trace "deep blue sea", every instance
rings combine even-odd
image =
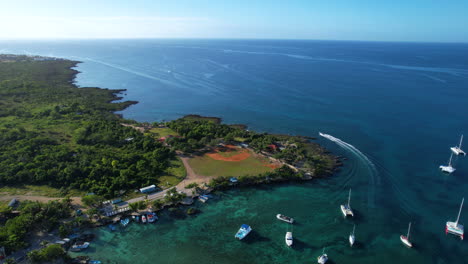
[[[198,206],[204,213],[193,217],[175,220],[162,211],[160,222],[151,226],[131,225],[126,231],[110,233],[107,229],[97,230],[98,239],[86,253],[107,263],[314,263],[324,247],[333,263],[438,263],[468,263],[468,243],[445,233],[445,221],[455,221],[462,197],[468,198],[468,157],[454,157],[455,174],[445,175],[438,170],[439,165],[447,163],[450,155],[449,147],[456,145],[461,134],[468,134],[468,44],[265,40],[98,40],[48,41],[0,41],[0,52],[54,56],[83,61],[78,67],[77,85],[127,90],[124,99],[140,101],[123,112],[124,117],[144,121],[170,120],[188,114],[218,116],[228,123],[245,123],[252,130],[318,136],[319,131],[340,139],[336,142],[320,137],[316,140],[334,153],[349,158],[340,172],[329,178],[300,184],[285,184],[233,190],[218,194],[215,199]],[[296,218],[293,231],[296,245],[290,249],[285,246],[284,235],[289,226],[274,219],[279,212]],[[357,216],[352,219],[343,219],[338,205],[346,202],[349,188],[353,190],[351,204]],[[242,223],[250,224],[255,232],[240,243],[232,237]],[[411,239],[416,247],[409,249],[400,244],[399,235],[405,234],[410,220],[413,225]],[[347,238],[355,223],[357,246],[350,249]],[[460,222],[468,225],[468,208],[464,209]]]

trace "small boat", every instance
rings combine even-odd
[[[464,197],[460,206],[459,213],[455,222],[450,222],[449,220],[446,224],[446,230],[445,228],[446,234],[449,233],[460,236],[461,240],[465,239],[464,238],[464,226],[458,223],[462,209],[464,201]]]
[[[88,264],[101,264],[102,262],[98,260],[92,260],[88,261]]]
[[[156,221],[157,219],[158,221],[158,216],[157,218],[156,213],[152,212],[151,212],[147,214],[147,219],[148,223],[152,223]]]
[[[452,173],[456,170],[453,166],[452,168],[452,163],[451,165],[453,153],[451,153],[451,154],[448,165],[447,166],[441,165],[438,167],[442,170],[440,171],[451,174]]]
[[[410,230],[411,226],[411,222],[410,222],[408,227],[408,231],[406,236],[402,235],[400,236],[400,240],[401,240],[403,244],[410,248],[414,246],[412,244],[409,240]]]
[[[328,260],[328,255],[326,254],[325,253],[323,248],[322,256],[321,254],[317,259],[318,263],[321,264],[325,264]]]
[[[146,223],[147,221],[147,219],[145,215],[142,215],[141,217],[142,223]]]
[[[349,192],[348,203],[344,205],[339,206],[341,207],[341,210],[344,216],[345,217],[349,215],[352,216],[354,216],[354,214],[350,206],[351,190],[351,188]]]
[[[242,224],[240,228],[236,234],[235,233],[235,238],[241,240],[247,236],[252,230],[250,226],[245,224]]]
[[[461,135],[461,138],[458,146],[452,147],[450,148],[452,152],[456,155],[461,155],[466,156],[466,154],[461,148],[463,137],[463,135]]]
[[[353,226],[353,230],[352,232],[349,236],[349,242],[351,247],[354,245],[355,241],[355,225]]]
[[[207,201],[210,197],[209,197],[206,195],[200,195],[198,198],[198,200],[204,203]]]
[[[115,231],[116,229],[115,225],[111,224],[108,225],[108,226],[111,231]]]
[[[285,241],[287,246],[290,247],[293,245],[293,239],[292,232],[287,232],[285,236]]]
[[[280,214],[277,214],[276,217],[278,219],[285,222],[292,224],[294,223],[294,219],[290,217]]]
[[[135,216],[135,220],[136,222],[140,222],[140,216]]]
[[[121,225],[124,227],[125,227],[130,223],[130,219],[129,218],[125,218],[125,219],[120,220]]]
[[[87,248],[88,248],[90,243],[88,242],[78,242],[74,244],[70,249],[71,251],[75,251],[76,252],[81,251]]]

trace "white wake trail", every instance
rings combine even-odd
[[[369,207],[374,208],[375,206],[375,200],[376,186],[375,179],[378,172],[377,171],[376,167],[372,161],[364,154],[358,149],[352,145],[328,134],[326,134],[319,132],[319,135],[335,143],[346,150],[352,153],[359,159],[364,162],[369,172],[370,178],[370,182],[368,195],[368,199]]]

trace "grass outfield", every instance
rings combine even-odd
[[[267,158],[256,157],[252,155],[244,160],[240,161],[228,161],[214,160],[208,156],[204,155],[189,159],[189,163],[196,174],[206,176],[235,176],[235,177],[247,175],[257,175],[266,172],[272,171],[273,169],[264,165],[269,164]]]
[[[166,175],[163,175],[158,178],[159,182],[158,187],[161,188],[166,188],[171,187],[176,185],[183,180],[186,176],[186,171],[184,166],[180,158],[175,159],[177,160],[173,160],[171,161],[171,165],[166,171]]]
[[[178,136],[178,133],[169,128],[161,128],[157,127],[159,128],[153,128],[148,131],[156,137],[156,138],[165,137],[169,135],[176,136]]]

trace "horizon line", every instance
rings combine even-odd
[[[255,40],[259,41],[263,40],[270,41],[276,40],[277,41],[325,41],[348,42],[370,42],[393,43],[406,43],[449,44],[468,44],[468,41],[432,41],[410,40],[369,40],[347,39],[323,39],[301,38],[244,38],[240,37],[238,38],[234,37],[226,38],[204,37],[104,37],[98,38],[76,37],[66,37],[54,38],[50,37],[40,38],[29,38],[25,37],[15,38],[4,38],[0,37],[0,41],[29,41],[27,40],[36,41],[55,41],[78,40],[92,41],[93,40]]]

